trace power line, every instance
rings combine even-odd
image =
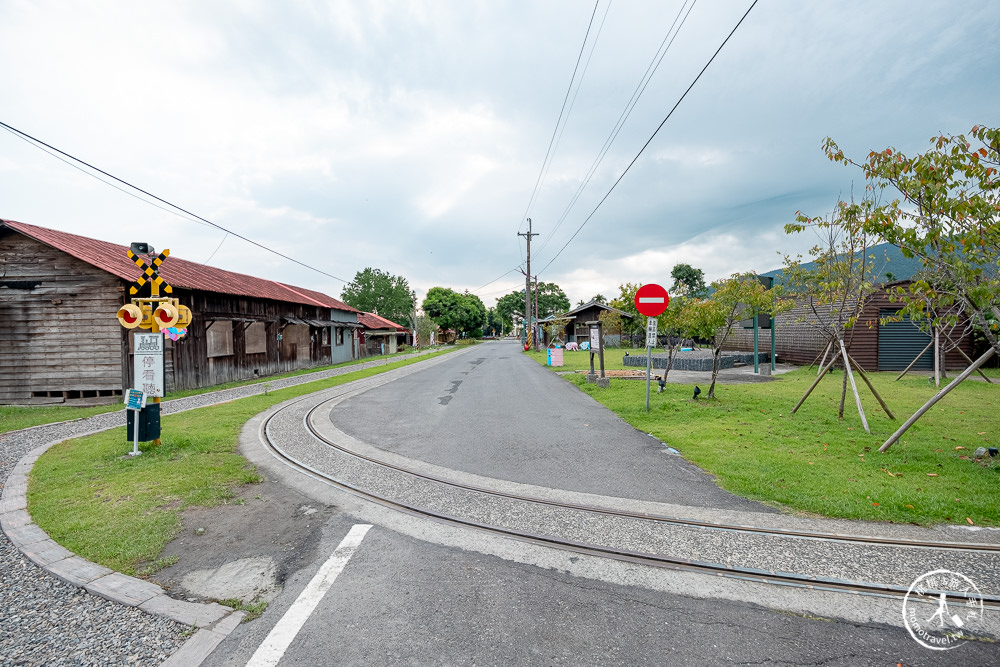
[[[622,180],[669,119],[677,108],[715,59],[758,2],[758,0],[753,0],[752,4],[730,32],[677,101],[666,116],[611,187],[577,229],[556,254],[537,274],[543,273],[561,254],[596,213],[600,207]]]
[[[599,167],[639,100],[669,50],[698,0],[692,0],[688,7],[689,0],[685,0],[660,44],[612,130],[570,201],[537,252],[543,251],[566,219]]]
[[[521,217],[522,221],[527,217],[535,198],[549,162],[560,126],[563,120],[563,115],[572,90],[576,76],[589,36],[600,0],[596,0],[595,4],[585,37],[580,49],[571,80],[567,89],[553,133],[541,168],[527,206],[524,213]]]
[[[474,290],[471,290],[471,293],[475,294],[477,292],[494,283],[513,272],[517,271],[521,268],[519,266],[511,269],[506,272],[498,277],[492,280],[480,287]]]
[[[99,177],[99,176],[60,156],[55,150],[49,150],[44,144],[40,145],[32,140],[26,135],[5,124],[0,121],[0,125],[12,135],[30,145],[44,152],[86,175],[91,177],[102,183],[114,188],[127,195],[179,218],[200,224],[205,224],[199,220],[192,218],[148,200],[113,183]]]
[[[349,281],[295,259],[215,223],[157,196],[80,159],[0,121],[0,126],[7,130],[27,139],[39,147],[45,147],[111,179],[202,222],[294,263],[321,274],[345,283]],[[106,182],[99,178],[102,182]]]

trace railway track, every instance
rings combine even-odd
[[[560,516],[549,520],[549,524],[572,523],[582,516],[653,530],[707,531],[763,541],[761,549],[774,541],[808,541],[813,549],[820,545],[858,549],[903,550],[923,565],[933,556],[947,555],[979,558],[1000,559],[1000,544],[928,541],[879,536],[829,533],[721,523],[656,514],[631,512],[514,493],[457,481],[357,452],[328,437],[319,426],[335,403],[394,379],[379,375],[356,384],[301,398],[280,408],[265,419],[260,428],[261,441],[272,455],[299,472],[361,498],[407,514],[543,546],[632,563],[769,584],[864,595],[903,598],[910,587],[899,582],[884,583],[709,561],[654,549],[636,548],[559,534],[554,530],[533,530],[483,518],[466,509],[472,507],[490,507],[482,513],[495,515],[513,506],[517,515],[558,512]],[[993,591],[979,597],[984,607],[1000,609],[1000,596]],[[951,598],[972,602],[976,599],[963,591],[928,591],[929,595],[944,592]],[[390,476],[394,479],[388,490],[370,482],[374,477]],[[302,455],[304,439],[308,441],[309,456]],[[294,426],[303,432],[290,436],[289,432]],[[450,497],[450,502],[440,503],[442,497]],[[437,499],[436,503],[425,502],[428,497]]]

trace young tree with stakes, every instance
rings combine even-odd
[[[863,163],[849,159],[831,138],[825,141],[824,150],[830,160],[862,169],[869,191],[875,195],[888,192],[896,196],[887,201],[865,200],[850,213],[863,223],[865,230],[899,247],[906,257],[918,257],[925,269],[925,277],[915,281],[904,295],[906,312],[915,318],[926,317],[936,324],[951,321],[956,306],[991,346],[979,359],[925,404],[879,448],[884,452],[922,415],[989,358],[1000,353],[1000,213],[1000,129],[976,125],[967,136],[941,135],[931,139],[931,148],[910,158],[893,148],[870,152]]]
[[[864,230],[854,206],[841,201],[829,217],[810,218],[798,213],[796,222],[785,226],[786,233],[797,233],[807,230],[815,231],[823,241],[810,250],[813,268],[808,269],[803,266],[800,257],[793,259],[786,256],[783,271],[783,287],[805,311],[797,320],[819,330],[827,341],[816,380],[792,410],[793,415],[839,359],[844,370],[839,411],[839,417],[843,419],[848,380],[851,387],[862,424],[867,433],[871,433],[854,377],[856,370],[891,419],[895,418],[868,378],[847,351],[854,328],[867,302],[878,289],[868,251],[873,244],[872,236]]]

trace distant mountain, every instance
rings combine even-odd
[[[922,268],[919,258],[905,258],[899,248],[889,243],[883,243],[871,247],[866,254],[870,257],[874,257],[873,273],[877,283],[885,283],[912,279]],[[763,277],[774,277],[778,283],[782,274],[782,269],[776,269],[759,275]],[[815,268],[815,262],[809,262],[802,265],[807,270]]]

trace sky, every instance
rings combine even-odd
[[[827,136],[857,160],[888,146],[910,155],[928,149],[930,137],[1000,124],[1000,4],[991,0],[812,2],[777,0],[753,0],[598,0],[288,2],[179,0],[175,2],[0,0],[0,121],[219,226],[204,223],[122,185],[102,183],[90,170],[0,127],[0,217],[122,244],[140,240],[188,260],[341,296],[343,285],[368,266],[405,277],[421,301],[431,286],[472,291],[490,308],[499,296],[524,288],[527,218],[532,220],[531,273],[563,288],[573,305],[600,294],[613,299],[624,282],[671,284],[670,271],[679,262],[701,269],[708,281],[747,271],[765,272],[781,266],[783,255],[805,254],[817,238],[783,232],[798,212],[822,216],[865,186],[862,172],[827,161],[820,146]],[[614,134],[637,89],[642,93]]]

